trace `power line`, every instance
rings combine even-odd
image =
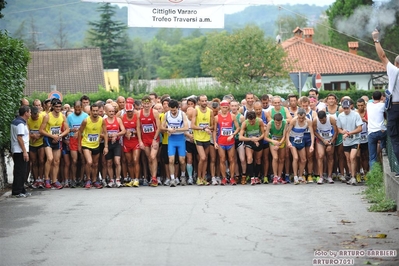
[[[354,39],[358,41],[374,47],[375,44],[361,39],[357,37],[347,34],[329,26],[320,22],[316,21],[315,23],[325,27],[338,33],[342,34],[346,36]],[[297,13],[282,6],[278,6],[278,7],[296,15],[307,19],[307,17],[301,14]],[[390,53],[394,55],[396,55],[398,54],[394,52],[389,50],[384,49],[384,51]]]
[[[76,2],[67,3],[63,4],[55,5],[39,8],[32,9],[28,10],[18,11],[6,13],[7,15],[12,14],[14,14],[21,13],[34,11],[47,9],[55,7],[57,7],[69,5],[80,3],[83,3],[80,1],[78,1]]]

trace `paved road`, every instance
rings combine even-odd
[[[368,205],[360,194],[364,187],[337,183],[333,185],[274,185],[210,187],[150,187],[91,190],[80,189],[44,190],[35,190],[32,197],[25,199],[3,198],[0,202],[0,265],[207,265],[312,265],[315,250],[332,251],[347,250],[399,250],[399,217],[392,213],[371,213],[367,211]],[[399,256],[392,258],[349,257],[355,265],[362,265],[367,262],[383,265],[399,265]],[[387,239],[368,238],[382,233],[387,234]]]

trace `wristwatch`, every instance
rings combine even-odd
[[[374,43],[379,43],[379,40],[377,39],[378,40],[374,40]]]

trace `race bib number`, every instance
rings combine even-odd
[[[248,137],[259,137],[260,135],[259,130],[250,130],[252,131],[248,131],[247,134]]]
[[[99,134],[88,134],[88,138],[87,138],[89,142],[97,142],[99,138]]]
[[[199,123],[199,127],[208,127],[209,125],[209,123]]]
[[[323,132],[322,130],[321,135],[323,138],[328,138],[332,137],[331,131],[325,132],[326,131]]]
[[[272,140],[280,141],[282,138],[282,136],[277,136],[273,135],[272,138]]]
[[[143,133],[151,133],[155,132],[155,129],[153,124],[143,124]]]
[[[116,130],[108,130],[107,132],[109,136],[113,134],[118,133],[118,131]]]
[[[33,134],[39,134],[39,130],[30,130],[30,133]]]
[[[78,125],[73,125],[71,126],[75,129],[79,129],[80,127],[79,123]]]
[[[363,134],[362,132],[361,137],[361,141],[366,141],[367,139],[367,133],[365,133]]]
[[[169,123],[168,126],[173,129],[177,129],[181,128],[180,125],[180,123]]]
[[[61,132],[59,125],[58,127],[51,127],[50,130],[52,135],[59,135]]]
[[[231,128],[222,128],[221,135],[224,136],[229,136],[233,134],[233,129]]]
[[[296,136],[295,138],[294,136],[294,143],[297,144],[301,144],[303,139],[303,137]]]

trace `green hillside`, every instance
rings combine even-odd
[[[34,1],[24,0],[7,0],[6,8],[2,11],[4,18],[0,20],[0,29],[5,29],[14,37],[21,38],[27,41],[31,41],[35,40],[39,49],[52,48],[56,48],[55,41],[59,40],[62,35],[67,41],[67,47],[81,47],[85,45],[84,41],[86,32],[88,29],[88,21],[99,21],[99,14],[96,10],[99,4],[95,3],[82,2],[74,0],[38,0]],[[278,30],[275,27],[275,22],[279,15],[284,15],[305,14],[310,22],[317,20],[320,15],[327,9],[327,5],[322,7],[313,5],[289,5],[285,6],[280,10],[277,6],[269,5],[263,6],[251,6],[240,12],[225,16],[225,29],[229,31],[237,28],[241,28],[247,24],[254,24],[258,25],[265,30],[266,35],[273,37]],[[159,29],[155,28],[128,28],[129,35],[132,39],[137,38],[147,41],[153,38]],[[127,21],[127,7],[121,7],[117,9],[117,16],[120,21],[126,23]],[[183,36],[190,35],[195,29],[182,29]],[[201,30],[202,33],[212,31],[208,30]]]

